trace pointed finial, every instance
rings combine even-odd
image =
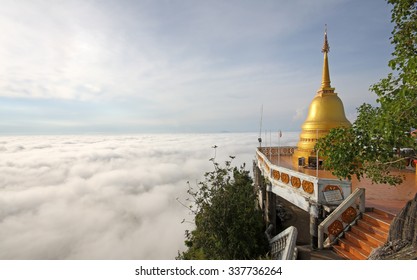
[[[323,46],[322,51],[324,54],[323,68],[322,77],[321,89],[327,89],[331,88],[330,81],[330,76],[328,62],[328,53],[330,49],[329,46],[327,38],[327,25],[325,25],[324,41],[324,45]]]
[[[330,50],[330,49],[327,38],[327,24],[325,24],[324,40],[324,42],[322,50],[323,54],[324,52],[328,53]]]

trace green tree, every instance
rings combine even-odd
[[[226,161],[225,168],[214,162],[214,171],[205,173],[205,181],[198,183],[196,190],[189,185],[188,193],[194,202],[190,208],[194,216],[195,229],[191,231],[186,231],[186,238],[185,243],[188,248],[176,258],[181,259],[254,259],[266,254],[269,248],[264,231],[264,225],[261,212],[256,208],[256,198],[249,172],[245,170],[243,166],[239,168],[231,166],[231,161]]]
[[[410,155],[401,153],[401,148],[408,148],[417,149],[416,140],[409,132],[417,127],[417,0],[388,0],[387,2],[393,6],[391,11],[392,15],[391,20],[394,24],[391,41],[394,47],[393,57],[388,64],[392,71],[387,77],[382,79],[370,88],[377,96],[377,107],[369,104],[364,104],[359,107],[357,119],[350,128],[340,128],[332,130],[326,137],[319,140],[316,147],[326,159],[324,164],[325,168],[333,170],[334,174],[342,178],[350,178],[355,174],[359,180],[365,176],[371,179],[375,183],[387,183],[394,185],[401,183],[403,179],[400,175],[395,175],[390,171],[404,166],[403,162],[410,159]]]

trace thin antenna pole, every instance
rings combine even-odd
[[[280,139],[282,135],[281,130],[279,130],[278,135],[278,165],[280,165],[280,158],[281,152]]]
[[[270,146],[269,150],[271,162],[272,162],[272,132],[270,129]]]
[[[262,140],[261,136],[262,130],[263,112],[263,103],[261,106],[261,112],[260,123],[259,138],[258,136],[259,148],[263,147],[262,146]]]

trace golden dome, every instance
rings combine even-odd
[[[346,118],[343,104],[341,100],[330,84],[330,77],[328,63],[328,57],[329,47],[327,39],[327,31],[325,31],[324,44],[322,50],[324,57],[321,86],[309,107],[308,115],[302,126],[302,131],[300,135],[300,139],[297,145],[297,149],[294,155],[293,160],[295,164],[298,164],[298,158],[304,157],[306,161],[309,156],[314,156],[314,147],[318,139],[325,136],[332,128],[351,126],[351,123]]]
[[[302,130],[309,129],[328,129],[336,127],[345,126],[350,126],[350,123],[347,119],[345,115],[343,103],[336,93],[318,93],[314,98],[309,106],[309,110],[307,118],[302,126]]]

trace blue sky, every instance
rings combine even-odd
[[[258,131],[261,105],[263,104],[263,129],[298,131],[307,114],[308,106],[320,85],[324,25],[327,24],[330,49],[329,60],[332,85],[343,101],[347,117],[353,122],[358,106],[365,102],[374,103],[375,97],[369,90],[369,86],[385,76],[389,71],[387,65],[392,49],[389,39],[392,28],[390,21],[390,7],[385,1],[335,0],[258,1],[142,0],[83,1],[1,0],[0,21],[0,134],[27,134],[112,133]]]

